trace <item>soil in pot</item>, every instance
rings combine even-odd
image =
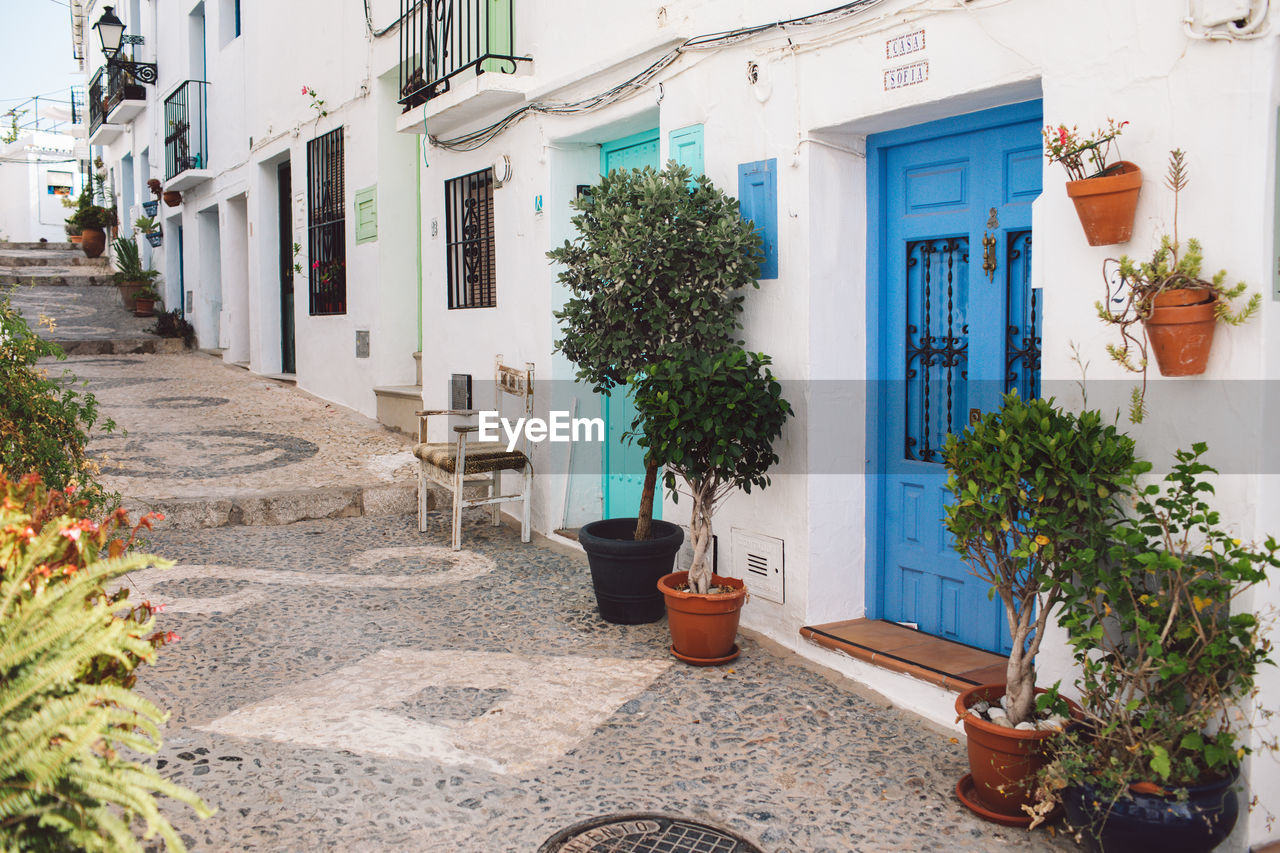
[[[1088,243],[1092,246],[1109,245],[1128,241],[1132,233],[1132,225],[1142,183],[1142,171],[1137,165],[1128,161],[1121,161],[1105,176],[1066,182],[1067,192],[1074,204]]]
[[[1069,823],[1089,849],[1106,853],[1120,853],[1155,850],[1161,853],[1199,853],[1212,850],[1230,834],[1240,812],[1235,786],[1239,773],[1228,778],[1204,785],[1189,787],[1187,800],[1180,802],[1174,797],[1132,788],[1127,797],[1112,798],[1088,785],[1070,787],[1063,791],[1063,806]]]
[[[694,665],[717,665],[735,659],[739,652],[735,641],[739,624],[740,612],[747,596],[743,580],[712,575],[712,588],[723,587],[729,591],[699,594],[678,588],[687,584],[688,573],[683,571],[666,575],[657,582],[665,599],[669,626],[672,637],[672,652],[678,658]]]
[[[1056,729],[1020,730],[994,724],[969,713],[970,708],[980,702],[994,703],[1005,694],[1005,684],[989,684],[971,688],[957,695],[955,707],[965,729],[972,784],[957,786],[957,793],[964,804],[981,817],[1011,826],[1028,826],[1032,819],[1021,808],[1034,802],[1035,776],[1047,762],[1046,742],[1057,733]],[[1079,707],[1070,702],[1073,716],[1079,714]],[[1036,689],[1037,694],[1045,693],[1044,689]]]
[[[84,227],[82,231],[81,249],[88,258],[99,258],[106,249],[106,234],[103,228]]]
[[[606,621],[616,624],[642,624],[658,621],[664,614],[664,598],[657,588],[658,579],[672,571],[676,554],[685,536],[680,526],[654,519],[652,523],[652,538],[641,541],[633,539],[637,518],[620,518],[592,522],[580,528],[578,541],[587,554],[600,615]]]
[[[1177,289],[1158,294],[1154,299],[1151,315],[1144,320],[1144,327],[1160,372],[1163,376],[1187,376],[1203,374],[1206,369],[1216,324],[1216,300],[1204,298],[1207,292],[1202,290]]]

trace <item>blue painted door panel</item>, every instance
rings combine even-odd
[[[1029,286],[1031,203],[1040,192],[1041,164],[1038,103],[1010,120],[1009,110],[992,111],[985,127],[980,113],[963,118],[961,133],[954,119],[912,129],[907,142],[898,134],[869,138],[878,209],[871,210],[871,236],[878,241],[880,310],[869,333],[878,346],[873,463],[873,541],[876,547],[873,612],[882,618],[916,624],[922,631],[990,650],[1008,652],[1009,644],[1002,606],[988,597],[988,586],[972,577],[943,525],[946,473],[940,452],[948,434],[960,431],[974,414],[996,408],[1004,391],[1015,386],[1025,395],[1038,393],[1040,304]],[[994,262],[994,270],[984,268],[984,258]]]
[[[754,224],[762,240],[764,253],[759,278],[763,280],[778,278],[777,168],[777,159],[772,159],[743,164],[738,167],[739,186],[738,193],[741,216]]]
[[[695,177],[702,175],[704,171],[703,125],[699,124],[671,131],[669,145],[670,158],[679,164],[689,167]]]
[[[612,393],[601,401],[606,430],[603,458],[603,518],[636,517],[643,488],[645,466],[643,449],[633,442],[624,442],[621,437],[629,430],[636,411],[632,396],[623,388],[615,388]],[[605,175],[617,169],[659,168],[659,132],[656,128],[603,144],[601,148],[601,173]],[[661,501],[655,498],[654,517],[661,518]]]

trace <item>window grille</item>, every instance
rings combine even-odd
[[[308,176],[308,212],[309,315],[332,315],[346,313],[345,214],[343,127],[309,141],[307,154]]]
[[[446,255],[449,309],[492,307],[496,306],[495,241],[493,203],[493,170],[490,168],[446,181],[445,187],[446,207]]]

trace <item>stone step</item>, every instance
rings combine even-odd
[[[163,338],[152,336],[131,338],[58,340],[52,340],[69,356],[141,354],[173,354],[185,352],[185,346],[182,338]]]
[[[88,258],[80,252],[45,252],[29,251],[20,253],[0,251],[0,267],[66,267],[71,266],[110,269],[110,261],[105,255],[97,258]]]
[[[415,413],[423,408],[422,399],[422,390],[421,385],[375,386],[377,420],[383,424],[415,437],[418,432],[418,419]]]
[[[116,285],[112,275],[106,272],[98,273],[92,271],[98,268],[82,268],[84,272],[62,268],[25,268],[20,272],[10,269],[0,268],[0,285],[41,286],[103,287]]]
[[[69,242],[22,242],[0,241],[0,252],[11,250],[26,250],[31,249],[57,251],[64,251],[79,250],[79,247]]]

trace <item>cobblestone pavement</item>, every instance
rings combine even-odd
[[[100,463],[106,486],[123,494],[130,509],[163,511],[169,524],[187,527],[281,523],[308,518],[413,511],[416,485],[410,439],[357,414],[301,392],[287,384],[257,376],[202,353],[74,357],[64,363],[98,397],[104,416],[114,419],[121,430],[92,440],[89,451]]]
[[[168,603],[160,625],[183,636],[141,675],[140,690],[173,712],[161,754],[149,760],[168,777],[195,790],[219,811],[206,821],[169,809],[194,851],[277,850],[532,852],[557,830],[595,815],[639,811],[672,813],[735,830],[771,853],[902,850],[1058,849],[1062,841],[982,822],[958,804],[952,789],[966,767],[963,746],[920,720],[862,695],[844,679],[829,679],[743,635],[743,657],[726,668],[695,668],[673,661],[665,622],[628,627],[605,624],[597,615],[583,558],[520,542],[514,530],[487,527],[481,514],[468,519],[466,552],[448,551],[445,520],[434,513],[430,531],[420,536],[412,515],[309,521],[284,526],[158,531],[149,548],[178,561],[178,568],[135,574],[135,594]]]
[[[133,339],[151,337],[147,330],[155,325],[155,318],[138,318],[125,308],[116,287],[58,286],[39,286],[25,285],[16,287],[11,294],[11,301],[30,326],[46,338],[61,342],[82,341],[101,341],[124,338]],[[51,330],[40,322],[42,317],[52,318],[55,324]]]

